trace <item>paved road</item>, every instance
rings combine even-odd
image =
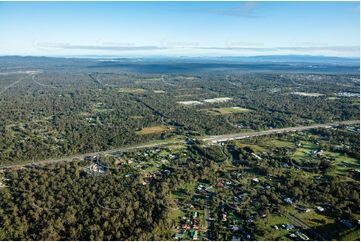
[[[256,132],[242,133],[225,135],[211,136],[206,137],[201,140],[207,143],[212,144],[234,140],[244,139],[254,137],[269,135],[274,134],[291,132],[307,130],[317,128],[330,128],[337,125],[342,124],[355,124],[361,122],[358,120],[350,120],[352,121],[347,121],[337,122],[325,124],[318,124],[309,126],[289,127],[290,128],[274,129]]]
[[[184,141],[182,140],[172,140],[170,141],[162,142],[147,144],[142,144],[123,148],[119,148],[103,151],[75,155],[63,158],[49,159],[35,162],[33,161],[26,162],[18,165],[0,166],[0,170],[2,170],[12,168],[20,168],[29,165],[45,165],[53,163],[62,162],[66,161],[79,160],[83,159],[88,156],[96,156],[100,154],[110,154],[120,152],[125,152],[139,149],[150,148],[166,146],[168,147],[172,145],[175,145],[184,143]]]
[[[269,130],[250,133],[245,133],[224,135],[212,136],[205,137],[201,140],[210,144],[215,144],[215,143],[247,138],[268,135],[273,134],[307,130],[315,128],[329,128],[341,124],[355,124],[361,122],[357,120],[348,121],[338,122],[327,124],[320,124],[309,126],[303,126]],[[103,151],[89,153],[83,154],[79,154],[63,158],[49,159],[35,162],[38,164],[42,164],[44,165],[59,162],[67,161],[71,161],[75,159],[83,159],[87,156],[95,156],[101,154],[110,154],[118,152],[123,152],[140,149],[174,145],[186,142],[182,140],[172,140],[170,141],[161,141],[156,143],[146,144],[142,144],[123,148],[119,148]],[[18,165],[0,166],[0,170],[12,168],[20,168],[33,163],[33,161],[29,161]]]

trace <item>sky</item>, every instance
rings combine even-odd
[[[267,55],[318,55],[348,57],[359,57],[360,27],[360,2],[0,2],[0,55],[82,56],[108,56],[131,57],[156,56],[244,56]]]

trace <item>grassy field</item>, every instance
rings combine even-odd
[[[119,88],[119,90],[118,91],[122,93],[143,93],[147,90],[140,88]]]
[[[279,215],[271,214],[266,217],[267,218],[262,218],[255,221],[257,228],[262,230],[265,232],[263,236],[256,236],[256,240],[263,240],[267,241],[278,240],[290,240],[287,236],[290,232],[284,229],[282,229],[280,225],[283,224],[288,223],[286,224],[291,224],[286,217]],[[274,229],[273,226],[276,225],[279,227],[279,230]]]
[[[242,148],[247,147],[251,148],[254,152],[259,153],[257,152],[262,152],[266,150],[265,148],[259,145],[253,144],[248,144],[244,142],[238,141],[234,141],[234,143],[237,147]]]
[[[240,113],[249,112],[252,110],[248,109],[239,107],[226,107],[222,108],[217,108],[201,109],[199,110],[205,112],[212,115],[226,115],[234,113]]]
[[[343,232],[339,235],[339,240],[346,241],[359,241],[360,239],[360,231],[358,227],[356,225],[356,228],[348,230],[347,230]]]
[[[260,140],[258,145],[259,145],[266,148],[278,148],[285,147],[290,148],[294,146],[295,145],[291,142],[284,140],[272,138],[265,138],[261,140]]]
[[[136,132],[136,134],[140,135],[144,135],[153,134],[161,133],[173,130],[175,129],[167,126],[161,125],[158,126],[146,127],[141,130]]]
[[[346,176],[347,174],[348,173],[354,169],[359,169],[359,160],[353,158],[341,153],[327,151],[323,153],[332,159],[332,163],[333,167],[327,173],[327,175],[339,175]]]
[[[303,147],[297,148],[297,149],[293,155],[293,158],[297,160],[305,159],[310,157],[309,153],[308,155],[307,153],[315,149],[317,149],[317,146],[311,142],[302,140],[301,142],[302,146]]]
[[[153,90],[154,93],[161,94],[165,93],[165,91],[163,90]]]
[[[137,115],[133,116],[130,116],[131,119],[141,119],[145,118],[142,116]]]

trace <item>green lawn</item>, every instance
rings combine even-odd
[[[280,225],[286,223],[291,224],[287,218],[282,216],[273,214],[269,214],[266,218],[262,218],[258,219],[255,223],[258,229],[263,231],[264,233],[262,236],[258,235],[254,236],[256,240],[272,241],[279,240],[289,240],[289,238],[285,236],[289,235],[289,231],[282,229]],[[276,225],[279,227],[279,230],[274,229],[273,226]]]
[[[349,230],[347,230],[345,231],[340,234],[340,236],[339,240],[346,241],[359,241],[360,239],[360,232],[359,227],[355,226],[357,227]]]
[[[278,148],[285,147],[290,148],[294,146],[295,145],[291,142],[285,140],[270,138],[265,138],[261,140],[258,145],[259,145],[266,148]]]
[[[240,141],[235,141],[234,144],[240,148],[248,147],[252,149],[254,152],[259,153],[257,152],[262,152],[266,150],[265,148],[259,145],[254,144],[250,144],[244,143]]]

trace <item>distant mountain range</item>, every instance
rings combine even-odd
[[[122,71],[127,71],[151,73],[184,73],[188,72],[221,71],[260,72],[292,72],[325,73],[335,73],[358,74],[360,70],[360,60],[356,58],[330,57],[324,56],[290,55],[277,55],[275,56],[232,57],[166,57],[158,56],[142,58],[129,58],[110,56],[91,56],[53,57],[15,56],[0,56],[0,69],[37,68],[61,68],[68,67],[74,70],[81,68],[102,71],[108,69],[116,69]]]

